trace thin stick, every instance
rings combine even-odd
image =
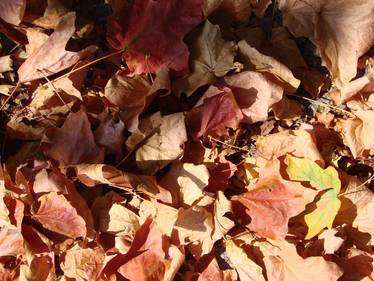
[[[41,86],[46,86],[46,84],[48,84],[52,82],[55,82],[63,78],[68,76],[73,73],[98,62],[106,59],[110,57],[121,53],[127,50],[127,47],[125,48],[112,53],[106,55],[97,59],[87,63],[77,68],[72,70],[65,74],[58,77],[47,83]]]
[[[5,101],[3,105],[1,106],[0,110],[3,110],[5,106],[9,101],[12,97],[13,95],[19,87],[21,84],[19,80],[9,96],[8,97]]]
[[[338,195],[339,197],[345,195],[351,194],[364,191],[366,191],[369,189],[360,189],[362,190],[358,190],[350,192],[342,193]],[[360,185],[357,188],[357,189],[362,187],[366,185],[366,184],[371,182],[371,181],[374,177],[374,173],[373,175],[368,178],[370,179],[368,179]]]
[[[343,114],[347,115],[351,117],[355,117],[356,116],[352,113],[343,109],[338,108],[338,107],[327,104],[322,102],[316,101],[312,99],[310,99],[306,97],[296,95],[292,94],[287,94],[287,95],[300,98],[306,100],[310,102],[324,107],[328,107],[334,111],[337,111]]]
[[[243,151],[250,153],[252,153],[251,151],[237,146],[228,144],[213,137],[209,136],[208,135],[209,140],[214,140],[214,141],[229,147],[230,148],[231,148]]]

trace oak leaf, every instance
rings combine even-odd
[[[123,57],[132,72],[139,74],[147,72],[157,73],[160,67],[164,66],[177,71],[182,71],[187,67],[189,54],[187,47],[182,40],[185,35],[194,27],[202,21],[202,12],[201,7],[204,1],[202,0],[164,0],[158,1],[148,0],[134,1],[130,4],[128,9],[122,12],[118,20],[111,18],[108,22],[108,29],[107,38],[111,45],[119,50],[127,47]]]
[[[260,170],[259,178],[255,185],[251,187],[246,193],[233,197],[233,201],[242,204],[245,208],[245,212],[251,217],[251,221],[248,225],[249,228],[260,236],[276,240],[280,240],[284,239],[288,231],[288,219],[297,215],[303,211],[307,203],[303,196],[304,188],[299,184],[285,180],[281,176],[279,171],[280,167],[279,160],[275,159],[268,162],[264,169]],[[234,216],[238,218],[244,216],[239,210],[234,208]]]
[[[291,180],[309,181],[312,186],[323,192],[320,198],[317,198],[316,209],[305,215],[305,221],[308,226],[308,232],[305,239],[310,239],[320,233],[325,227],[332,228],[332,225],[341,205],[338,195],[340,191],[341,185],[338,173],[333,166],[323,169],[314,162],[306,158],[305,159],[301,159],[290,156],[288,156],[289,165],[286,170]]]
[[[40,206],[33,216],[33,218],[39,222],[47,229],[64,235],[73,238],[81,237],[85,237],[87,232],[86,227],[86,223],[82,217],[78,215],[77,211],[69,202],[63,195],[60,195],[55,192],[50,192],[49,194],[43,195],[38,199]]]

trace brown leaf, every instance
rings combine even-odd
[[[78,215],[77,211],[67,200],[63,195],[58,195],[56,192],[52,192],[45,195],[43,195],[38,199],[40,206],[35,214],[33,218],[42,224],[46,229],[51,230],[69,237],[74,238],[81,237],[85,237],[87,232],[86,228],[86,224],[83,218]]]
[[[265,121],[267,118],[269,109],[272,105],[281,100],[283,93],[283,89],[277,84],[269,80],[261,73],[250,71],[246,71],[240,73],[225,77],[224,80],[232,90],[236,100],[244,116],[243,122],[250,123],[254,123],[260,121]]]
[[[76,113],[70,113],[61,128],[50,128],[46,130],[44,138],[41,143],[41,150],[48,156],[59,161],[64,165],[95,162],[102,157],[102,151],[97,146],[94,141],[94,137],[85,111],[81,110]]]
[[[22,83],[30,81],[54,74],[73,65],[86,55],[93,52],[96,48],[91,46],[78,52],[65,51],[65,46],[75,30],[74,22],[75,22],[75,12],[69,12],[60,18],[59,22],[54,32],[42,46],[30,56],[27,59],[18,70],[19,79]]]

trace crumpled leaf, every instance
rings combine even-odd
[[[193,137],[198,138],[202,136],[206,137],[207,135],[216,136],[228,135],[226,128],[229,127],[235,130],[242,119],[243,115],[239,108],[231,91],[229,93],[225,88],[222,93],[204,99],[204,105],[194,108],[187,114],[186,118],[189,134]]]
[[[304,157],[324,164],[324,161],[312,137],[307,131],[301,129],[299,130],[285,130],[278,133],[272,134],[265,136],[261,136],[257,139],[256,146],[258,151],[261,156],[269,160],[275,157],[277,158],[286,154],[289,153],[297,157]]]
[[[105,257],[104,250],[100,247],[93,248],[83,247],[77,243],[73,247],[69,249],[64,253],[63,258],[60,265],[65,275],[70,278],[73,278],[78,281],[92,280],[96,280],[104,264]]]
[[[182,71],[187,67],[189,54],[187,47],[182,40],[185,35],[202,20],[202,12],[201,7],[204,1],[202,0],[164,0],[158,1],[146,0],[132,2],[127,10],[123,12],[117,21],[113,18],[108,21],[108,31],[107,38],[111,45],[117,49],[128,48],[122,57],[132,72],[139,74],[149,72],[156,73],[161,66],[165,66],[176,71]]]
[[[246,193],[233,197],[232,200],[245,206],[245,213],[250,216],[251,220],[249,224],[247,224],[249,228],[260,236],[276,240],[280,240],[284,239],[288,231],[288,219],[297,215],[303,211],[307,202],[303,197],[304,189],[300,184],[285,180],[281,176],[279,171],[280,167],[280,161],[275,159],[268,162],[264,169],[260,171],[259,178],[255,185],[250,187]],[[239,210],[234,208],[234,216],[240,219],[243,215]]]
[[[265,121],[267,118],[269,109],[272,105],[281,100],[283,93],[282,87],[266,78],[263,74],[251,71],[245,71],[240,73],[224,77],[224,79],[233,92],[236,100],[244,116],[243,122],[251,124],[260,121]]]
[[[186,79],[185,85],[182,92],[186,92],[188,96],[193,93],[197,88],[204,85],[211,84],[216,81],[216,77],[222,77],[229,71],[234,68],[234,57],[236,54],[236,47],[234,43],[225,41],[222,39],[220,29],[218,25],[214,25],[207,20],[206,19],[202,32],[191,45],[190,50],[191,54],[190,55],[191,74]]]
[[[30,56],[27,59],[18,70],[19,81],[23,83],[44,77],[45,76],[49,76],[67,68],[73,65],[88,54],[96,50],[96,47],[90,46],[78,52],[65,51],[65,46],[75,30],[74,22],[75,22],[75,12],[69,12],[60,18],[59,22],[54,32],[42,46]]]
[[[136,164],[141,170],[148,174],[153,174],[170,163],[183,153],[182,144],[187,141],[187,137],[183,113],[176,113],[162,117],[160,126],[157,131],[144,142],[136,151]]]
[[[342,275],[342,271],[337,264],[325,260],[322,256],[314,257],[309,257],[304,259],[297,253],[295,245],[292,244],[286,241],[278,242],[272,242],[271,243],[267,242],[255,242],[253,245],[259,247],[264,256],[263,260],[266,268],[267,280],[271,281],[290,280],[308,281],[313,280],[319,280],[323,275],[323,279],[327,281],[335,281]]]
[[[45,131],[45,135],[41,143],[41,149],[47,156],[60,161],[63,165],[95,162],[101,158],[102,151],[95,143],[93,134],[85,111],[81,110],[76,113],[70,113],[61,128],[50,128]]]
[[[356,76],[356,71],[358,58],[370,49],[374,42],[374,15],[373,17],[374,3],[371,1],[338,1],[330,0],[318,1],[308,0],[304,1],[294,0],[280,0],[279,7],[283,12],[283,22],[290,30],[295,37],[303,36],[308,37],[316,44],[323,63],[328,69],[332,77],[334,84],[339,88],[347,84],[350,80]]]
[[[19,25],[24,15],[26,7],[26,0],[2,0],[0,3],[0,18],[9,23],[15,25]]]
[[[344,143],[348,146],[354,158],[361,156],[364,151],[374,149],[374,145],[372,140],[374,131],[374,124],[372,121],[374,117],[374,110],[363,110],[359,109],[359,110],[354,111],[355,117],[352,117],[345,120],[341,119],[340,118],[336,126],[336,130],[342,134]]]
[[[63,195],[60,195],[55,192],[50,192],[49,194],[43,195],[38,199],[40,206],[37,211],[33,216],[33,218],[42,224],[45,228],[56,232],[72,238],[85,237],[87,232],[86,227],[86,222],[82,217],[78,215],[77,211],[69,202]]]
[[[291,180],[309,181],[311,185],[319,190],[324,192],[319,199],[317,197],[317,208],[311,212],[305,215],[305,221],[308,226],[308,232],[305,239],[310,239],[318,234],[326,227],[331,230],[334,219],[339,210],[341,203],[338,197],[339,191],[340,193],[341,184],[338,173],[333,166],[323,169],[314,162],[306,158],[305,159],[301,159],[290,156],[288,156],[289,163],[286,170]]]
[[[247,68],[250,70],[258,71],[264,73],[269,73],[274,76],[275,80],[278,80],[279,84],[284,88],[285,92],[290,93],[295,93],[300,84],[300,80],[296,79],[293,74],[291,70],[286,66],[272,57],[261,54],[260,52],[248,44],[246,41],[243,40],[238,43],[239,53]]]

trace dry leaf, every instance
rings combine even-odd
[[[19,25],[24,15],[26,7],[26,0],[2,0],[0,3],[0,18],[9,23],[15,25]]]

